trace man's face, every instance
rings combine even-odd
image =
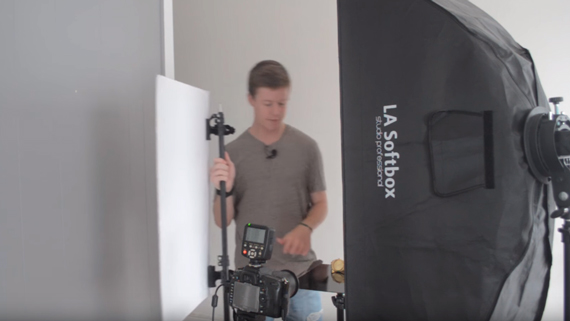
[[[286,114],[287,103],[288,101],[290,89],[289,87],[285,87],[274,89],[264,87],[257,88],[255,96],[248,95],[248,99],[254,110],[255,118],[254,123],[268,131],[275,131],[280,129]]]

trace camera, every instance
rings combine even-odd
[[[244,231],[244,238],[242,246],[242,254],[250,259],[249,265],[241,269],[236,270],[230,280],[229,302],[232,307],[237,310],[235,320],[254,320],[257,315],[261,315],[276,318],[285,318],[288,312],[290,298],[296,294],[299,282],[295,274],[289,270],[275,271],[262,267],[264,263],[271,258],[275,236],[275,231],[265,226],[250,224],[246,224]]]

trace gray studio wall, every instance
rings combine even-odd
[[[0,0],[0,320],[156,320],[160,318],[156,208],[154,89],[155,75],[162,73],[161,0],[101,1],[20,1]]]
[[[263,59],[274,59],[283,63],[290,73],[292,80],[292,89],[286,122],[306,133],[317,141],[323,155],[329,205],[329,213],[325,222],[313,233],[312,244],[319,258],[328,264],[334,259],[343,257],[342,220],[342,183],[340,131],[340,104],[336,0],[286,0],[278,1],[244,0],[236,1],[174,0],[174,43],[176,80],[210,91],[211,113],[216,112],[219,104],[223,105],[226,121],[236,128],[237,135],[227,136],[227,142],[234,139],[253,123],[253,111],[247,100],[247,75],[254,64]],[[221,232],[211,219],[210,228],[210,263],[215,264],[221,252]],[[209,298],[187,320],[212,319]],[[333,294],[323,294],[326,321],[336,317],[336,312],[330,298]],[[231,262],[233,266],[235,226],[233,222],[228,231],[228,245]],[[210,144],[211,158],[217,155],[217,139]],[[216,317],[223,318],[222,308],[217,308]]]

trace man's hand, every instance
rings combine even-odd
[[[214,159],[214,164],[210,171],[210,178],[211,182],[215,185],[216,189],[220,190],[220,182],[225,180],[226,184],[226,189],[228,192],[232,190],[234,183],[236,173],[234,164],[231,160],[229,155],[226,151],[225,155],[225,159],[219,158]]]
[[[301,255],[306,256],[311,248],[311,230],[305,226],[299,225],[288,233],[282,238],[278,238],[276,239],[279,244],[283,245],[283,253],[286,254],[297,255]]]

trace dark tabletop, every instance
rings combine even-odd
[[[334,280],[331,275],[331,268],[329,264],[320,264],[313,268],[307,273],[299,278],[299,288],[302,289],[318,291],[326,292],[339,293],[344,293],[344,282],[340,283]]]

